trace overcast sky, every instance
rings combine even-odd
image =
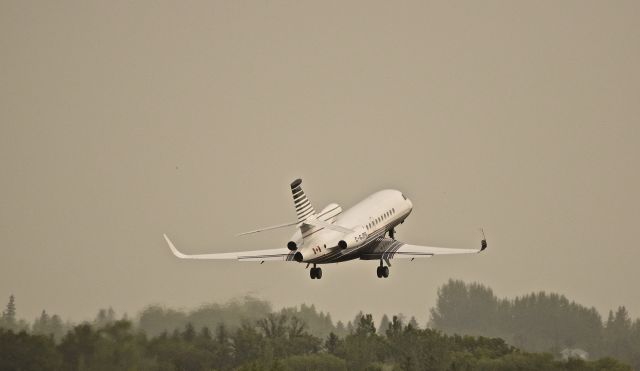
[[[99,308],[111,306],[132,316],[151,302],[187,308],[250,294],[273,302],[276,307],[310,302],[339,319],[350,319],[358,311],[415,315],[424,325],[438,288],[451,277],[490,285],[499,296],[514,296],[540,290],[558,292],[602,312],[626,304],[634,317],[640,316],[638,231],[640,222],[640,3],[636,1],[371,2],[239,1],[167,2],[1,1],[0,16],[0,306],[12,292],[17,298],[18,316],[32,320],[43,308],[73,320],[92,318]],[[452,247],[478,247],[481,227],[485,227],[490,246],[485,254],[393,262],[390,278],[382,281],[375,274],[376,262],[355,261],[323,267],[323,280],[311,280],[303,264],[182,261],[172,256],[161,235],[166,232],[186,253],[235,251],[285,246],[293,230],[281,230],[239,238],[235,233],[296,219],[288,183],[302,176],[304,189],[317,210],[334,201],[346,208],[380,188],[396,188],[413,200],[414,212],[397,231],[397,238],[410,243]]]

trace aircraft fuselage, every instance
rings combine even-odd
[[[305,231],[299,230],[290,238],[298,247],[291,258],[299,262],[318,264],[335,263],[360,258],[361,252],[365,251],[370,242],[382,237],[396,226],[404,221],[411,212],[413,206],[411,201],[398,190],[382,190],[371,195],[347,210],[343,212],[337,204],[332,204],[326,207],[318,214],[318,218],[355,231],[347,236],[340,232],[322,227],[314,227]]]

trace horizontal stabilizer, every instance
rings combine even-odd
[[[354,232],[352,229],[347,228],[334,224],[329,223],[315,218],[309,218],[304,221],[304,224],[307,224],[311,226],[317,227],[321,227],[332,230],[347,234]]]
[[[283,224],[265,227],[250,231],[241,233],[236,235],[237,236],[241,236],[270,230],[288,227],[297,225],[299,223],[297,220],[296,222],[292,222]]]

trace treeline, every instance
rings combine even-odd
[[[212,331],[207,327],[197,328],[188,323],[183,330],[148,337],[144,332],[135,329],[129,320],[117,320],[98,329],[87,323],[74,326],[57,344],[52,336],[39,335],[0,329],[0,370],[248,370],[488,370],[590,370],[627,371],[632,369],[610,358],[591,362],[575,359],[564,361],[555,360],[551,354],[526,353],[506,344],[503,340],[496,338],[449,336],[433,329],[416,329],[401,322],[397,316],[393,317],[385,333],[378,333],[371,315],[362,315],[350,334],[342,338],[332,333],[325,339],[309,334],[304,323],[295,317],[275,313],[254,322],[245,322],[234,331],[229,331],[223,323]]]
[[[189,323],[198,328],[203,327],[215,328],[223,323],[228,329],[235,330],[246,322],[254,322],[275,312],[269,302],[251,297],[245,297],[222,304],[216,303],[207,304],[190,311],[179,310],[156,305],[149,306],[140,313],[137,326],[149,336],[157,336],[164,332],[171,332],[182,329]],[[342,338],[355,330],[355,325],[359,323],[362,311],[355,315],[354,319],[345,324],[341,321],[333,322],[330,314],[318,311],[314,305],[303,304],[298,307],[287,307],[282,309],[277,313],[290,317],[294,317],[304,322],[307,330],[310,334],[325,339],[331,332]],[[377,328],[384,333],[389,324],[389,317],[384,314]],[[415,328],[419,327],[415,318],[411,317],[408,323]],[[405,317],[401,314],[397,314],[398,318],[405,322]]]
[[[603,321],[596,308],[589,308],[568,300],[565,296],[542,292],[521,296],[514,299],[497,298],[491,289],[478,283],[467,284],[461,281],[451,280],[438,290],[436,306],[432,308],[429,326],[449,334],[465,334],[481,336],[500,337],[516,347],[529,351],[557,354],[566,349],[583,349],[592,357],[613,357],[628,363],[640,371],[640,319],[632,321],[625,307],[620,307],[614,312],[610,310],[607,320]]]
[[[158,305],[153,305],[146,308],[139,314],[138,325],[148,336],[155,337],[164,332],[171,332],[182,329],[189,323],[197,328],[205,327],[215,328],[222,324],[233,331],[246,322],[255,322],[275,312],[269,302],[251,297],[240,298],[224,304],[213,303],[204,305],[194,310],[186,311],[163,307]],[[330,314],[319,311],[312,305],[303,304],[299,307],[290,307],[282,309],[278,313],[301,320],[306,324],[306,329],[313,335],[324,338],[332,332],[342,336],[346,335],[352,325],[350,321],[346,325],[339,321],[334,325]]]
[[[622,307],[604,323],[597,311],[569,301],[561,295],[540,293],[528,295],[511,300],[498,298],[485,286],[452,280],[439,289],[437,303],[431,312],[430,328],[421,329],[414,317],[407,321],[402,315],[382,317],[376,326],[372,317],[361,312],[345,324],[339,321],[334,325],[330,314],[318,311],[313,305],[285,308],[276,312],[268,302],[249,297],[224,304],[208,304],[189,311],[153,306],[147,307],[131,321],[125,316],[118,318],[112,309],[101,309],[93,321],[80,324],[63,323],[59,316],[44,312],[31,323],[17,319],[15,297],[11,297],[0,319],[0,370],[248,370],[348,369],[423,370],[627,370],[631,369],[610,357],[625,361],[638,370],[638,339],[639,321],[632,322]],[[561,361],[560,351],[565,348],[579,348],[587,350],[594,361],[572,359]]]

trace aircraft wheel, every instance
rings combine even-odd
[[[382,267],[378,266],[377,269],[377,276],[378,278],[382,278]]]
[[[312,279],[316,279],[316,268],[311,268],[310,271],[310,278]]]
[[[386,278],[389,276],[389,267],[385,266],[383,267],[382,268],[382,272],[381,272],[383,277]]]
[[[317,279],[321,279],[322,277],[322,269],[318,267],[317,269],[316,267],[316,277]]]

